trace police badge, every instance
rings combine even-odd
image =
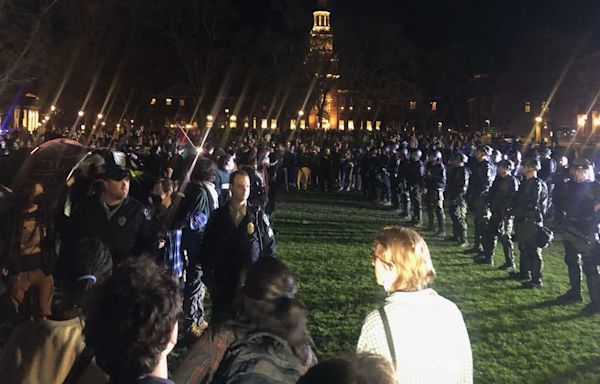
[[[253,223],[251,222],[249,222],[247,226],[247,232],[250,236],[251,235],[254,233],[255,229],[255,227]]]
[[[118,223],[120,227],[124,226],[126,222],[126,218],[123,216],[122,216],[118,218]]]

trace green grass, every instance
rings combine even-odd
[[[475,383],[596,383],[600,381],[600,317],[581,317],[578,313],[583,304],[561,306],[551,305],[551,300],[568,289],[567,271],[564,263],[560,236],[544,253],[544,288],[540,290],[524,290],[504,272],[490,266],[475,265],[469,255],[464,255],[459,248],[420,230],[428,242],[438,276],[432,286],[442,295],[455,302],[463,313],[472,343]],[[375,232],[385,225],[400,224],[395,213],[362,200],[359,195],[343,194],[294,193],[282,196],[274,220],[279,257],[289,265],[300,281],[300,295],[309,313],[309,326],[316,344],[318,357],[323,357],[354,350],[364,317],[382,303],[385,295],[382,288],[376,285],[368,256]],[[499,245],[496,260],[504,262]]]

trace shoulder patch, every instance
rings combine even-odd
[[[143,213],[146,219],[147,220],[151,220],[151,213],[149,208],[143,208]]]

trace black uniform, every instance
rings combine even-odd
[[[567,184],[570,179],[570,175],[568,166],[559,166],[554,174],[552,178],[553,191],[551,192],[552,202],[552,212],[555,224],[561,226],[565,220],[566,202],[568,197],[567,192]]]
[[[546,184],[541,180],[536,177],[522,181],[514,201],[515,240],[519,243],[520,257],[520,277],[524,279],[530,278],[529,282],[536,285],[541,285],[542,273],[542,255],[541,248],[537,247],[536,236],[537,232],[543,224],[543,219],[547,208],[548,194]]]
[[[553,201],[552,199],[554,187],[553,178],[557,170],[557,165],[555,160],[550,157],[546,157],[539,160],[541,167],[538,173],[539,178],[546,183],[548,190],[549,197],[548,202],[548,212],[550,215],[553,211],[552,207]]]
[[[98,238],[110,249],[114,265],[119,263],[129,256],[137,255],[145,251],[151,251],[150,245],[154,243],[151,222],[151,211],[132,197],[127,197],[120,206],[115,208],[113,212],[96,196],[82,201],[75,209],[69,223],[70,228],[67,237],[68,241],[77,241],[84,238]]]
[[[495,168],[488,160],[484,159],[483,161],[475,161],[472,166],[469,183],[468,196],[469,207],[474,217],[474,244],[473,248],[479,252],[483,251],[483,237],[487,230],[488,220],[489,214],[487,196],[492,183],[492,176]]]
[[[448,177],[448,183],[446,191],[449,204],[449,214],[452,221],[453,235],[453,239],[456,240],[462,244],[465,244],[467,239],[467,227],[466,218],[467,208],[465,200],[465,196],[469,185],[469,170],[464,166],[457,167],[453,166],[449,168]]]
[[[275,241],[272,229],[267,216],[259,206],[248,205],[246,214],[237,227],[232,219],[229,203],[214,211],[205,229],[201,253],[202,257],[201,263],[205,278],[203,279],[208,287],[213,305],[213,312],[216,316],[231,314],[234,295],[243,282],[245,271],[261,257],[271,257],[275,255]]]
[[[445,220],[443,207],[444,201],[444,192],[446,185],[446,169],[444,165],[440,160],[434,165],[432,161],[428,163],[425,178],[425,185],[427,190],[426,197],[426,203],[428,215],[428,225],[430,230],[434,230],[434,215],[437,220],[437,232],[439,236],[445,234]]]
[[[489,192],[488,201],[491,213],[491,217],[488,224],[488,230],[484,239],[483,263],[493,264],[493,257],[497,239],[499,239],[504,251],[505,261],[504,267],[514,267],[513,246],[512,237],[513,221],[512,204],[519,187],[519,180],[510,174],[504,177],[498,175],[495,179]]]
[[[408,169],[408,165],[410,162],[406,157],[400,160],[398,171],[397,184],[400,207],[400,217],[404,218],[409,216],[409,205],[410,197],[407,182]]]
[[[568,270],[570,285],[570,293],[574,296],[581,295],[582,264],[586,277],[589,294],[592,304],[595,308],[600,309],[600,273],[599,269],[600,263],[600,213],[594,210],[596,205],[600,203],[600,183],[589,181],[578,183],[571,181],[567,184],[565,193],[566,201],[566,218],[564,238],[565,260]]]
[[[425,172],[425,166],[421,160],[410,160],[407,165],[406,172],[407,170],[406,181],[410,197],[410,202],[412,213],[412,219],[414,223],[420,223],[422,216],[422,191]]]

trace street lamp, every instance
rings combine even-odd
[[[50,108],[51,112],[55,112],[56,110],[56,106],[54,105],[53,104]]]
[[[304,117],[304,112],[305,111],[301,110],[298,112],[298,116],[302,117],[303,115]]]
[[[80,110],[79,112],[78,110],[78,115],[79,117],[83,117],[84,116],[84,112]]]
[[[102,113],[98,113],[97,116],[98,120],[102,119],[103,118],[103,114]]]
[[[543,120],[544,119],[540,116],[536,116],[538,117],[535,117],[535,122],[537,123],[541,123]]]

